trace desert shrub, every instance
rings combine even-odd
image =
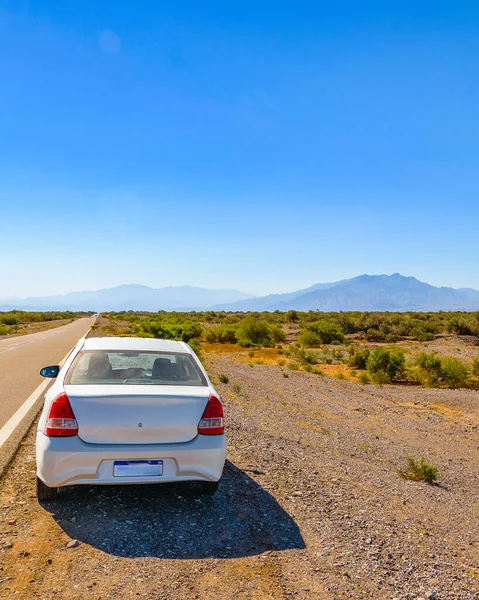
[[[209,328],[205,330],[204,336],[206,341],[210,343],[229,343],[236,344],[237,340],[234,328],[230,326],[226,325],[221,325],[214,328]]]
[[[270,325],[270,332],[271,338],[273,342],[278,343],[285,342],[286,338],[286,334],[285,333],[279,326],[275,325]]]
[[[428,353],[422,352],[416,356],[415,364],[419,381],[427,383],[429,385],[436,385],[439,381],[442,375],[442,363],[440,358],[433,352]]]
[[[365,334],[366,340],[371,341],[380,342],[385,341],[386,335],[378,329],[374,328],[371,328],[367,329]]]
[[[473,360],[472,368],[472,372],[474,376],[479,377],[479,356]]]
[[[373,382],[379,385],[384,385],[391,382],[391,378],[389,374],[385,371],[380,369],[381,370],[376,371],[372,376]]]
[[[204,337],[206,341],[210,343],[214,343],[217,342],[217,335],[215,329],[211,329],[209,328],[205,330]]]
[[[397,342],[399,338],[396,334],[392,333],[388,333],[385,337],[384,339],[386,343],[390,343],[391,344]]]
[[[229,381],[229,377],[223,373],[219,375],[219,381],[222,383],[227,384]]]
[[[393,351],[382,348],[376,348],[371,352],[367,362],[367,369],[377,383],[384,384],[399,378],[405,373],[405,358],[403,352],[399,351]]]
[[[2,325],[0,325],[0,336],[7,335],[9,332],[10,334],[10,328],[6,326]]]
[[[237,344],[237,338],[236,334],[235,329],[227,325],[223,325],[218,327],[216,331],[217,341],[219,343],[226,343]]]
[[[317,364],[318,360],[317,353],[313,352],[309,352],[303,349],[297,348],[294,353],[294,357],[302,364]]]
[[[361,384],[365,385],[370,383],[370,378],[367,372],[363,372],[359,375],[358,379]]]
[[[254,346],[271,346],[274,341],[284,341],[285,337],[283,331],[278,327],[270,325],[267,321],[253,318],[255,317],[246,317],[241,322],[237,328],[235,334],[239,344],[245,347]]]
[[[299,319],[298,314],[296,310],[290,310],[286,312],[285,317],[285,321],[290,323],[294,323]]]
[[[195,353],[199,356],[201,355],[201,347],[199,339],[195,338],[191,338],[188,343],[189,345]]]
[[[180,340],[188,343],[195,338],[199,338],[202,333],[202,328],[199,323],[192,321],[174,321],[160,319],[142,319],[139,324],[134,327],[135,333],[141,337],[151,337],[165,339],[171,339]],[[115,322],[111,319],[112,327]]]
[[[320,335],[312,331],[305,330],[300,334],[299,339],[300,344],[305,347],[316,348],[322,346],[322,339]]]
[[[455,388],[464,387],[468,381],[468,369],[462,362],[455,358],[451,357],[446,357],[441,360],[441,376],[443,381],[448,387]]]
[[[18,326],[22,321],[19,317],[13,314],[9,313],[7,313],[1,317],[1,321],[4,325],[11,326]]]
[[[479,320],[472,315],[467,315],[467,317],[459,317],[455,316],[450,319],[448,326],[449,331],[456,333],[459,335],[470,335],[472,336],[479,335]]]
[[[301,345],[305,346],[316,347],[322,344],[343,343],[344,341],[344,334],[341,328],[333,323],[325,320],[320,321],[314,321],[307,324],[305,329],[301,333],[299,340]],[[314,336],[305,336],[307,332],[317,334]],[[313,344],[309,343],[312,341],[317,342]]]
[[[370,355],[370,351],[368,348],[360,349],[355,349],[353,345],[351,348],[348,360],[348,366],[358,369],[366,369],[368,360]]]
[[[431,341],[435,338],[434,334],[429,331],[422,325],[417,325],[410,331],[410,335],[415,339],[421,342]]]
[[[234,384],[232,388],[234,393],[239,394],[241,391],[241,385],[237,383],[235,384]]]
[[[433,463],[429,463],[425,460],[424,456],[419,460],[411,456],[406,456],[407,466],[406,470],[397,469],[398,473],[402,478],[414,481],[424,481],[429,484],[432,484],[437,478],[438,469]]]
[[[202,334],[202,328],[200,324],[196,322],[191,321],[184,324],[182,328],[181,337],[182,341],[187,342],[187,343],[191,341],[196,338],[200,338]]]
[[[332,357],[339,362],[343,362],[344,356],[343,352],[340,350],[333,350],[332,353]]]

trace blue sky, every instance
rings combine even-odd
[[[364,273],[404,273],[438,285],[479,287],[479,5],[475,2],[261,2],[103,1],[98,3],[61,0],[0,0],[0,296],[49,294],[138,282],[153,286],[188,284],[209,287],[234,287],[254,294],[283,291]]]

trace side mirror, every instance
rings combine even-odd
[[[42,368],[40,371],[40,375],[47,378],[55,378],[57,377],[60,370],[60,366],[49,366]]]

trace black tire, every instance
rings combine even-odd
[[[216,493],[217,490],[219,485],[219,481],[214,482],[210,481],[198,481],[197,484],[198,486],[198,490],[201,495],[212,496]]]
[[[57,500],[59,493],[59,487],[52,488],[45,485],[37,476],[36,481],[36,491],[37,499],[42,501],[46,501]]]

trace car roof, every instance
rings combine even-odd
[[[84,350],[120,350],[145,351],[172,352],[191,353],[190,348],[183,342],[169,340],[145,338],[125,337],[99,337],[97,338],[86,338],[82,348]]]

